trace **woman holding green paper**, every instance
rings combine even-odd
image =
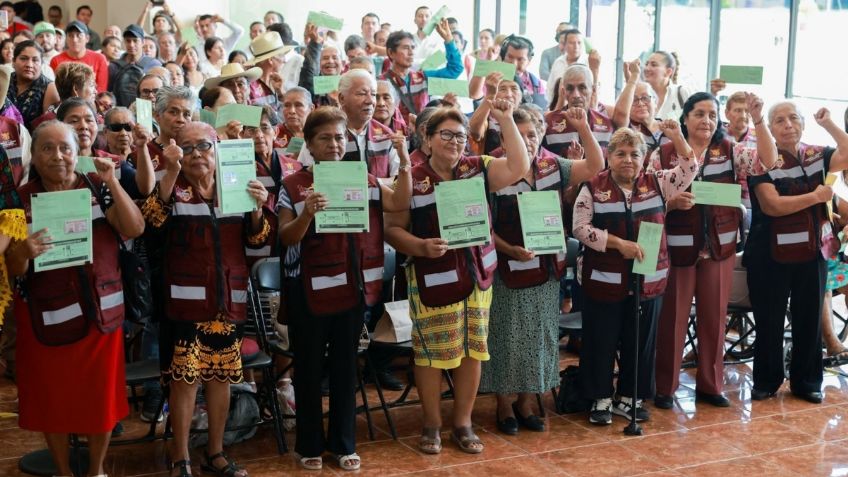
[[[305,145],[317,163],[284,178],[277,205],[281,242],[288,248],[283,261],[285,307],[293,352],[298,357],[294,383],[297,405],[295,450],[303,467],[310,470],[321,470],[324,450],[331,452],[342,470],[358,470],[362,462],[355,451],[355,420],[356,354],[363,323],[365,305],[372,306],[381,299],[383,282],[383,211],[392,212],[406,210],[409,206],[412,184],[405,137],[398,132],[390,139],[401,161],[395,188],[379,184],[375,176],[366,173],[365,164],[357,161],[329,164],[343,159],[347,142],[347,118],[339,108],[321,106],[310,114],[304,125]],[[317,219],[331,204],[326,193],[312,188],[320,182],[317,170],[337,166],[362,166],[362,182],[344,186],[347,195],[368,199],[368,230],[363,232],[337,233],[316,233]],[[331,399],[329,415],[328,436],[324,435],[321,383],[325,360],[325,351],[329,370]],[[367,190],[361,189],[367,180]]]
[[[559,157],[540,147],[545,125],[522,109],[515,110],[513,116],[530,157],[534,158],[528,172],[517,182],[496,192],[496,204],[493,227],[495,231],[494,238],[498,255],[498,274],[495,278],[488,343],[491,359],[482,365],[481,391],[497,393],[497,427],[502,432],[513,435],[517,433],[520,425],[533,431],[544,431],[544,421],[533,413],[534,394],[555,388],[559,382],[559,312],[558,308],[560,281],[566,269],[565,253],[538,255],[524,245],[518,207],[518,194],[533,191],[554,191],[560,199],[559,223],[564,224],[562,209],[566,188],[590,179],[604,168],[603,154],[589,127],[585,110],[570,107],[566,112],[568,122],[575,125],[581,143],[586,145],[586,159],[576,161]],[[510,393],[518,393],[518,401],[512,402]]]
[[[419,445],[421,452],[435,454],[441,451],[440,429],[442,424],[440,408],[442,370],[454,369],[454,405],[451,438],[465,453],[483,452],[484,445],[471,427],[471,414],[480,378],[481,361],[488,360],[487,334],[489,310],[492,298],[491,286],[497,261],[494,243],[449,250],[450,244],[440,237],[435,188],[438,183],[479,177],[484,179],[487,190],[499,190],[519,180],[530,168],[527,150],[512,116],[514,104],[505,100],[490,101],[491,113],[501,126],[506,157],[466,156],[464,152],[468,137],[467,120],[456,108],[438,108],[427,121],[425,141],[430,149],[430,159],[413,169],[413,194],[410,211],[387,215],[386,240],[399,252],[413,258],[407,272],[411,316],[414,324],[413,343],[415,362],[415,379],[423,409],[423,429]],[[480,211],[466,209],[466,214],[476,214]]]

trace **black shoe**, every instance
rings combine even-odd
[[[605,398],[603,399],[596,399],[593,403],[589,415],[589,422],[596,425],[609,425],[612,421],[612,414],[611,410],[612,406],[612,398]]]
[[[377,379],[382,389],[394,391],[400,391],[405,389],[404,383],[393,375],[390,371],[377,371]],[[366,378],[366,383],[373,383],[374,379],[372,374]]]
[[[798,392],[792,391],[792,394],[797,397],[811,403],[818,404],[822,403],[823,399],[823,393],[815,391],[807,392]]]
[[[517,435],[518,431],[518,420],[514,417],[508,417],[505,419],[501,420],[498,413],[496,411],[496,421],[498,430],[503,433],[509,435]]]
[[[761,401],[774,396],[777,393],[773,391],[758,390],[760,389],[753,388],[751,391],[751,400]]]
[[[532,414],[526,417],[522,416],[519,411],[517,402],[513,402],[512,407],[516,419],[519,424],[531,431],[538,432],[543,432],[545,429],[545,421],[538,416]]]
[[[705,402],[710,404],[716,407],[729,407],[730,403],[729,399],[721,393],[717,394],[712,394],[696,391],[696,402]]]
[[[665,395],[657,394],[654,398],[654,407],[661,409],[672,409],[673,405],[673,397]]]

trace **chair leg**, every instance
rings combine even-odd
[[[378,379],[375,367],[373,365],[367,352],[365,353],[365,367],[369,370],[371,375],[373,378],[382,409],[391,433],[393,439],[397,441],[397,433],[390,412],[383,394],[382,388]]]
[[[443,370],[443,374],[446,380],[449,389],[448,391],[448,395],[443,394],[443,397],[448,397],[453,398],[454,396],[454,388],[452,378],[450,374],[447,370]]]
[[[361,395],[363,403],[363,407],[366,417],[368,427],[369,435],[370,440],[374,441],[375,439],[373,425],[370,413],[370,411],[365,388],[365,384],[363,379],[362,374],[358,366],[357,367],[357,377]]]
[[[540,393],[536,393],[536,397],[539,409],[539,416],[543,418],[546,417],[546,412],[543,405],[542,398],[542,394]]]
[[[275,436],[279,454],[281,455],[286,453],[288,449],[286,444],[284,430],[282,424],[282,413],[276,393],[276,383],[273,379],[273,371],[271,367],[267,367],[262,369],[263,377],[263,386],[268,397],[272,415]]]

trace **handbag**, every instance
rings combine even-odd
[[[151,285],[151,276],[148,264],[142,261],[140,257],[127,247],[119,234],[110,227],[116,238],[119,247],[118,260],[121,271],[124,299],[125,319],[138,324],[145,324],[153,314],[153,303]],[[106,210],[103,198],[100,192],[86,175],[82,174],[83,179],[96,197],[105,217]]]

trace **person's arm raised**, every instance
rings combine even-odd
[[[110,191],[113,201],[112,206],[106,210],[105,216],[109,224],[121,235],[128,238],[134,238],[139,236],[144,232],[145,222],[140,210],[122,187],[115,175],[115,165],[112,160],[95,157],[94,162],[98,176]]]
[[[399,159],[399,167],[395,187],[393,188],[381,184],[383,209],[387,212],[399,212],[408,210],[412,192],[412,182],[410,160],[407,149],[405,137],[401,131],[397,131],[392,137],[393,146],[397,152]]]
[[[624,74],[626,82],[624,87],[616,102],[611,119],[616,128],[628,127],[630,122],[630,113],[634,99],[635,87],[641,73],[640,61],[637,57],[635,61],[624,63]]]
[[[513,104],[505,100],[488,101],[493,117],[501,126],[502,145],[505,153],[505,157],[492,159],[487,169],[487,177],[489,190],[499,190],[517,181],[526,173],[530,166],[530,162],[525,145],[512,116]]]
[[[484,139],[486,130],[488,126],[488,118],[490,109],[488,100],[494,100],[497,89],[502,77],[501,73],[497,72],[493,72],[485,77],[485,97],[486,101],[481,102],[480,106],[476,108],[469,121],[469,135],[475,141],[479,142]]]
[[[568,108],[565,113],[567,122],[575,127],[578,133],[584,152],[585,160],[575,160],[572,164],[570,184],[577,184],[590,179],[604,168],[604,159],[602,151],[588,124],[588,116],[585,110],[581,108]]]
[[[826,108],[821,108],[815,115],[815,121],[831,135],[837,146],[830,160],[829,172],[839,172],[848,169],[848,134],[831,119],[830,111]]]

